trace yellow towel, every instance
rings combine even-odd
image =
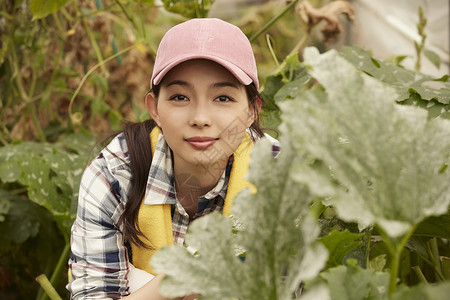
[[[155,275],[149,262],[151,257],[156,251],[164,246],[173,244],[172,222],[171,215],[171,207],[169,204],[163,205],[145,205],[143,198],[138,216],[139,227],[148,240],[143,240],[153,249],[145,249],[132,244],[132,253],[134,266]],[[242,142],[234,154],[234,160],[229,180],[227,194],[225,198],[223,213],[225,215],[230,215],[233,198],[243,189],[247,187],[251,188],[252,192],[256,192],[256,188],[244,178],[249,166],[250,153],[253,146],[253,142],[248,134],[245,135]],[[154,155],[154,151],[159,136],[161,132],[159,128],[155,127],[150,134],[152,152]]]

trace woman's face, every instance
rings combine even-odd
[[[207,171],[217,168],[224,169],[229,157],[239,146],[243,138],[245,131],[253,122],[256,116],[254,110],[250,108],[245,88],[230,72],[220,65],[211,61],[200,60],[191,60],[180,64],[167,73],[161,82],[159,94],[157,99],[149,94],[147,98],[147,106],[152,117],[161,128],[167,142],[173,152],[175,169],[186,171],[201,167]]]

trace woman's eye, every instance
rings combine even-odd
[[[219,102],[228,102],[233,101],[233,99],[227,96],[223,95],[218,97],[215,100]]]
[[[183,95],[175,95],[171,97],[170,96],[169,100],[180,101],[185,101],[189,99],[185,96]]]

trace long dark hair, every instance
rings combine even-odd
[[[138,246],[150,249],[151,247],[144,243],[142,238],[146,238],[139,227],[138,220],[138,215],[141,203],[145,194],[146,185],[152,160],[152,153],[150,139],[149,135],[152,129],[157,126],[155,120],[145,120],[147,121],[137,123],[129,122],[125,123],[123,131],[127,144],[131,167],[131,190],[123,213],[120,218],[119,222],[123,222],[124,226],[124,232],[125,240]],[[258,116],[250,127],[252,130],[252,139],[255,140],[262,137],[264,134],[260,126],[257,101],[259,99],[263,100],[253,83],[245,87],[250,107]],[[155,86],[151,92],[158,98],[159,93],[159,86]]]

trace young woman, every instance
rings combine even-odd
[[[258,93],[258,80],[255,60],[250,43],[240,29],[219,19],[194,19],[173,27],[164,36],[158,49],[151,81],[151,91],[146,97],[146,104],[152,120],[127,125],[85,170],[81,181],[77,217],[72,228],[72,255],[69,261],[72,279],[68,286],[73,299],[166,299],[157,292],[162,275],[153,274],[149,261],[153,253],[163,246],[171,244],[182,244],[190,221],[214,211],[219,211],[229,215],[233,197],[243,188],[251,186],[244,178],[248,165],[249,154],[253,143],[264,135],[258,124],[258,115],[263,101]],[[195,299],[191,295],[180,299]],[[273,140],[275,152],[278,147]]]

